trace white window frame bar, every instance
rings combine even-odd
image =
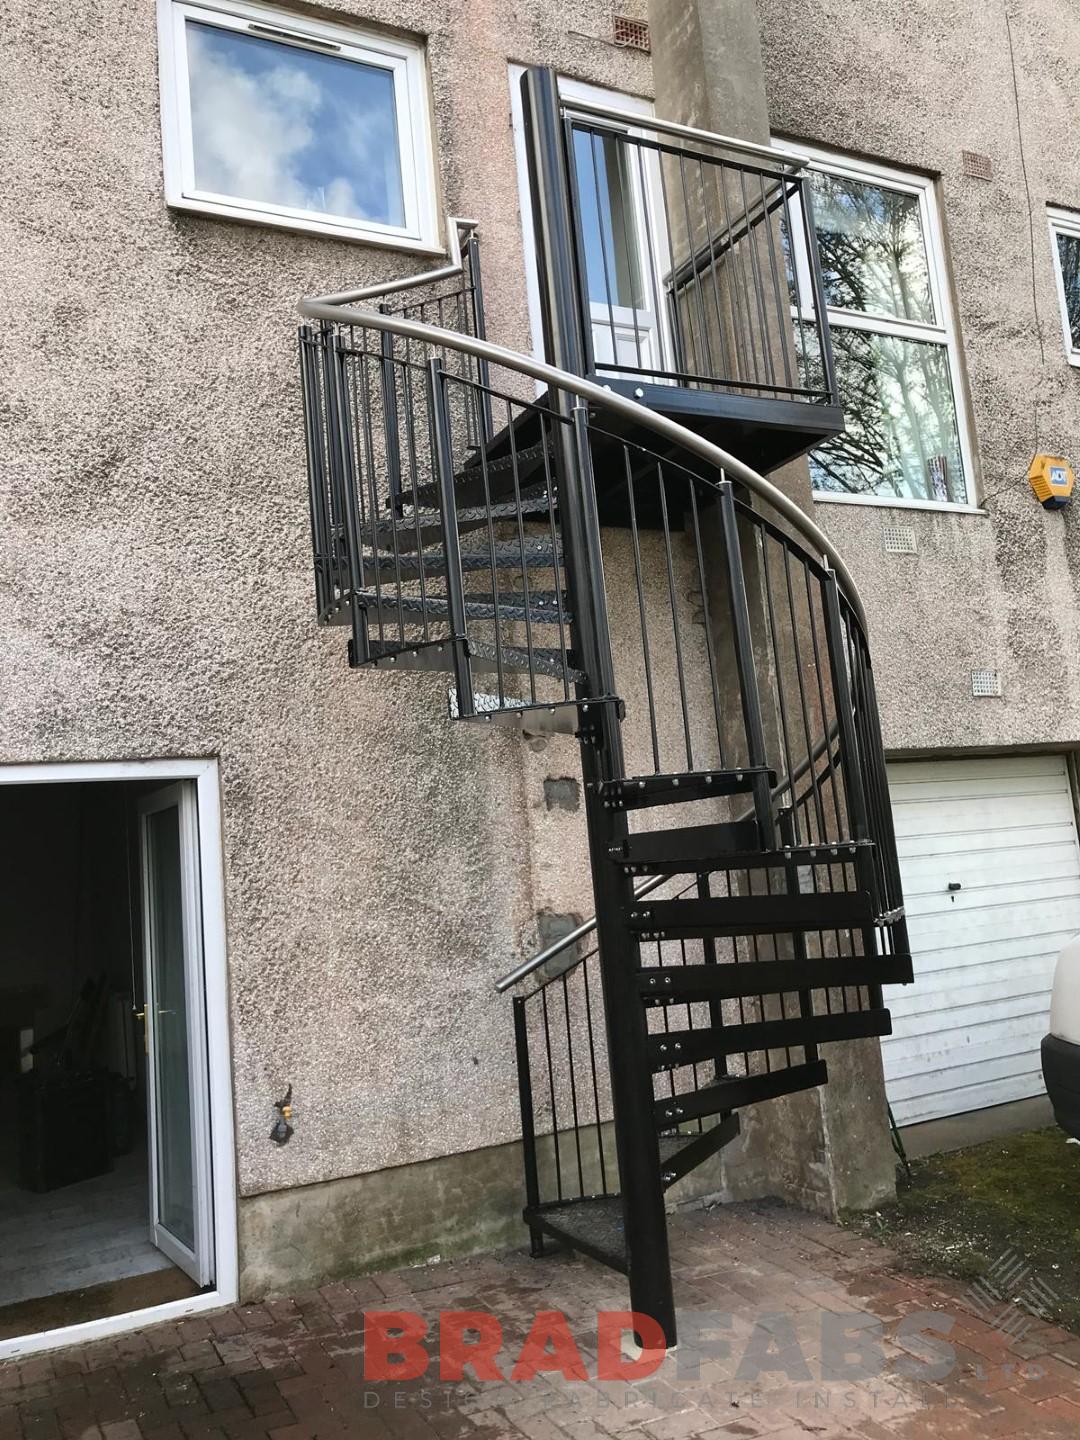
[[[213,1290],[193,1296],[98,1319],[0,1340],[0,1361],[19,1359],[35,1353],[91,1342],[166,1321],[174,1321],[236,1304],[239,1290],[237,1215],[237,1177],[234,1124],[219,768],[215,759],[167,759],[105,762],[38,763],[0,765],[0,785],[126,781],[191,781],[195,784],[199,845],[199,875],[202,903],[206,1031],[210,1104],[215,1276]]]
[[[1061,315],[1066,356],[1069,364],[1080,368],[1080,347],[1073,343],[1064,278],[1058,245],[1058,235],[1064,235],[1080,241],[1080,212],[1067,210],[1059,207],[1048,206],[1047,210],[1056,287]]]
[[[445,253],[440,239],[426,59],[421,45],[238,0],[158,0],[159,65],[165,197],[170,208],[393,248],[435,254]],[[274,36],[258,35],[279,45],[311,51],[304,39],[332,44],[343,58],[389,70],[393,74],[405,224],[400,227],[200,190],[195,184],[185,22],[190,19],[247,34],[254,24],[275,30]]]
[[[987,513],[974,501],[976,478],[973,443],[950,288],[947,275],[940,208],[936,184],[933,179],[798,142],[798,151],[809,158],[808,169],[913,195],[918,202],[929,275],[930,295],[935,317],[935,323],[912,321],[830,306],[827,311],[830,329],[846,328],[939,345],[945,348],[957,420],[958,440],[964,472],[966,503],[897,497],[848,495],[814,490],[813,497],[816,502],[981,514]],[[804,238],[800,226],[796,254],[801,295],[813,296]],[[814,308],[805,305],[798,319],[813,321]],[[783,141],[776,141],[778,148],[785,148]]]
[[[508,67],[512,126],[517,174],[520,218],[523,243],[531,347],[535,358],[544,359],[542,315],[536,259],[534,220],[528,174],[520,83],[525,66],[512,62]],[[649,264],[649,237],[652,241],[652,253],[659,272],[654,279],[662,300],[663,267],[671,268],[667,237],[661,233],[657,195],[659,185],[657,169],[646,162],[646,184],[653,192],[637,217],[640,258],[644,270]],[[648,133],[648,119],[655,115],[653,101],[559,75],[559,96],[572,107],[574,101],[617,107],[627,112],[641,114],[643,121],[642,135]],[[664,306],[655,320],[654,333],[661,358],[671,354],[670,326]],[[625,317],[628,332],[633,332],[633,311],[614,306],[616,323]],[[639,199],[640,184],[637,175],[631,175],[635,201]],[[537,381],[537,394],[546,387]]]

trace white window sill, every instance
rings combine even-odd
[[[445,257],[447,252],[443,245],[430,239],[357,228],[344,224],[304,219],[258,211],[241,206],[207,201],[184,195],[167,198],[166,205],[173,211],[206,215],[218,219],[301,234],[312,234],[346,243],[414,253],[432,257]]]
[[[895,509],[965,514],[987,516],[989,512],[977,505],[930,501],[880,496],[856,496],[814,491],[812,497],[815,503],[825,503]]]

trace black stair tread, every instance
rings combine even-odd
[[[812,846],[795,846],[765,850],[754,844],[757,829],[753,822],[742,821],[644,832],[631,835],[609,853],[628,874],[650,874],[782,868],[791,865],[800,866],[851,863],[863,852],[872,852],[872,842],[864,840]]]
[[[659,1140],[661,1164],[661,1179],[665,1190],[717,1153],[721,1148],[735,1139],[740,1132],[740,1122],[737,1113],[723,1115],[716,1126],[697,1134],[660,1135]]]
[[[862,890],[812,894],[761,894],[640,901],[627,906],[624,912],[629,928],[646,939],[667,938],[699,938],[859,928],[874,923],[875,909],[871,896]]]
[[[524,1215],[527,1223],[537,1225],[569,1248],[627,1274],[628,1260],[621,1198],[616,1195],[573,1200],[526,1208]]]
[[[407,514],[395,522],[384,520],[377,521],[374,527],[365,526],[362,533],[364,544],[392,551],[396,541],[398,553],[407,553],[431,544],[442,544],[443,527],[440,512],[425,508],[416,513]],[[519,511],[524,515],[548,515],[547,491],[541,491],[537,494],[522,497],[520,507],[513,501],[485,506],[469,506],[456,510],[458,532],[468,532],[487,525],[489,519],[495,523],[515,520]]]
[[[571,681],[583,681],[587,676],[574,664],[574,652],[547,647],[533,646],[531,650],[525,646],[494,645],[469,638],[468,651],[473,672],[498,672],[500,661],[503,671],[529,671]]]
[[[531,624],[569,624],[573,616],[564,606],[560,612],[554,592],[530,592],[526,609],[524,591],[509,590],[500,594],[497,607],[491,598],[474,598],[466,594],[465,611],[468,618],[523,621],[527,618]],[[406,614],[426,614],[445,618],[449,613],[449,603],[444,595],[421,597],[416,594],[398,597],[396,591],[388,588],[381,591],[359,590],[356,599],[368,609],[374,608],[394,617],[400,608]]]
[[[647,1047],[652,1069],[657,1072],[729,1055],[817,1044],[832,1041],[891,1034],[891,1014],[886,1008],[871,1008],[834,1014],[810,1015],[789,1014],[786,1018],[735,1024],[691,1030],[675,1030],[649,1035]]]
[[[607,807],[618,809],[634,809],[749,792],[756,778],[767,775],[770,785],[775,784],[775,773],[765,767],[746,767],[738,769],[726,769],[631,777],[598,783],[596,787]]]
[[[823,1060],[810,1062],[746,1076],[726,1076],[698,1090],[654,1101],[654,1121],[663,1130],[685,1121],[733,1110],[751,1104],[816,1087],[828,1082],[827,1067]]]
[[[579,702],[575,699],[542,703],[524,699],[474,691],[472,698],[473,714],[461,716],[458,694],[455,687],[449,687],[447,694],[449,716],[453,720],[463,720],[467,723],[480,723],[516,729],[531,736],[550,734],[576,735],[583,726]]]
[[[427,577],[446,574],[446,556],[442,547],[397,557],[385,551],[364,554],[363,563],[365,577],[378,571],[381,579],[393,580],[397,573],[404,579],[417,579],[422,571]],[[524,550],[517,539],[496,541],[494,548],[495,568],[520,572],[523,562],[527,568],[552,568],[561,558],[561,546],[553,545],[550,539],[526,538]],[[492,571],[492,555],[489,546],[479,550],[461,550],[462,570],[466,572]]]
[[[550,455],[550,447],[541,442],[517,444],[512,454],[505,428],[489,443],[486,478],[479,454],[472,456],[456,473],[454,479],[455,499],[458,505],[479,505],[504,499],[515,494],[514,477],[516,468],[518,493],[535,488],[540,483],[545,483],[553,468],[549,459],[545,466],[545,449]],[[420,505],[434,506],[440,502],[441,494],[438,484],[430,483],[408,491],[404,497]]]
[[[713,964],[648,967],[638,971],[637,988],[645,1001],[664,1004],[684,1004],[689,1001],[786,994],[806,990],[847,986],[912,983],[912,968],[910,955],[858,955],[815,957],[787,960],[742,961]]]

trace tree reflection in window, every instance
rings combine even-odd
[[[818,492],[920,501],[965,503],[968,498],[947,335],[935,298],[924,209],[917,191],[818,170],[812,176],[814,219],[835,358],[837,386],[845,417],[845,432],[817,448],[809,459],[814,487]]]
[[[825,294],[829,306],[930,324],[936,322],[919,202],[914,194],[818,172],[813,175],[813,204]]]
[[[1058,232],[1056,237],[1072,348],[1080,351],[1080,235]]]

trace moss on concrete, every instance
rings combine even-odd
[[[1064,1133],[1054,1126],[911,1162],[912,1181],[901,1183],[896,1200],[868,1214],[847,1214],[842,1218],[847,1225],[886,1240],[915,1269],[972,1281],[985,1276],[992,1285],[994,1264],[1010,1249],[1030,1263],[1033,1275],[1057,1297],[1052,1318],[1080,1332],[1080,1148],[1068,1144]]]

